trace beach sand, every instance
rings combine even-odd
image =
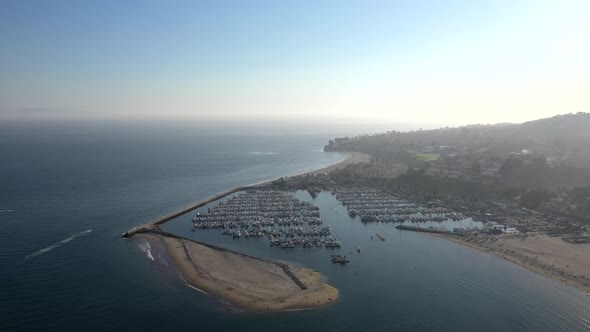
[[[259,259],[234,252],[204,245],[185,239],[176,238],[154,233],[142,233],[135,235],[145,238],[150,241],[161,241],[179,271],[188,284],[214,296],[221,298],[237,308],[250,311],[278,311],[313,308],[326,305],[337,300],[339,296],[338,290],[322,281],[322,276],[317,272],[307,269],[301,269],[270,261]],[[302,289],[285,271],[284,266],[308,289]]]
[[[587,293],[590,293],[590,244],[570,244],[557,237],[550,237],[546,235],[503,235],[492,241],[479,237],[471,237],[461,238],[453,236],[438,234],[430,234],[434,236],[441,237],[454,242],[491,254],[519,265],[533,272],[544,276]]]
[[[328,173],[347,166],[348,165],[360,163],[365,163],[369,162],[369,155],[363,153],[355,152],[346,152],[347,156],[341,162],[328,166],[324,168],[309,172],[303,174],[301,175],[314,174],[321,174]]]

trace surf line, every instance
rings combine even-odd
[[[52,250],[65,244],[75,239],[76,238],[86,235],[91,232],[92,232],[92,228],[73,235],[63,240],[57,242],[51,245],[33,253],[29,255],[25,256],[25,259],[30,259],[35,257]]]

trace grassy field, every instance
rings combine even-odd
[[[433,161],[439,159],[439,157],[440,155],[432,153],[429,153],[415,152],[416,159],[420,161],[428,162]]]

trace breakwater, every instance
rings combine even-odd
[[[144,225],[138,226],[131,229],[121,235],[125,238],[131,237],[136,233],[141,232],[147,230],[153,230],[151,231],[159,230],[159,226],[178,217],[186,214],[210,203],[235,193],[237,192],[260,187],[267,183],[261,183],[254,185],[237,187],[217,194],[209,197],[196,203],[167,215],[163,216]]]

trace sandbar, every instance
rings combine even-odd
[[[222,299],[238,309],[250,311],[279,311],[316,308],[332,303],[338,299],[339,293],[337,289],[324,282],[321,273],[308,269],[294,267],[286,264],[258,258],[211,245],[197,242],[160,231],[154,232],[143,232],[135,235],[154,241],[159,241],[163,244],[177,269],[188,284],[201,290],[208,294]]]

